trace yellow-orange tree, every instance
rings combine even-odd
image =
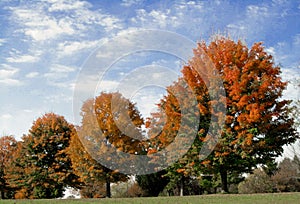
[[[132,154],[142,153],[142,148],[140,142],[143,138],[141,130],[141,126],[145,123],[139,112],[136,108],[134,103],[123,97],[120,93],[116,92],[112,93],[108,93],[102,92],[95,100],[95,105],[94,105],[96,116],[97,121],[105,139],[120,151]]]
[[[78,179],[72,170],[71,161],[66,150],[69,146],[71,135],[75,133],[75,128],[64,119],[64,117],[51,113],[47,113],[36,120],[30,130],[28,135],[23,136],[22,141],[19,146],[18,150],[14,156],[14,159],[11,163],[9,169],[8,181],[11,186],[17,189],[16,198],[29,198],[33,199],[38,198],[55,198],[63,196],[64,188],[67,186],[76,186],[78,183]]]
[[[0,137],[0,199],[8,198],[12,195],[9,195],[12,190],[13,189],[9,188],[6,177],[6,169],[12,157],[14,151],[16,151],[17,143],[17,142],[13,136],[2,136],[4,137]]]
[[[223,190],[228,193],[227,180],[227,174],[235,172],[250,172],[256,165],[261,164],[267,165],[274,162],[275,158],[282,154],[284,145],[292,143],[297,139],[298,135],[293,126],[294,120],[289,116],[290,110],[289,106],[290,101],[282,99],[282,93],[288,83],[282,81],[280,74],[280,67],[276,66],[272,56],[267,53],[261,43],[255,43],[250,49],[240,41],[236,42],[226,37],[217,37],[208,45],[204,42],[198,44],[198,46],[194,51],[195,56],[189,61],[188,65],[184,67],[182,71],[184,79],[194,91],[199,102],[205,101],[209,96],[208,89],[202,89],[205,85],[200,75],[196,73],[197,66],[203,66],[200,53],[205,53],[211,60],[222,79],[226,94],[226,118],[222,133],[217,144],[214,149],[213,153],[202,162],[203,166],[211,172],[219,173],[221,177]],[[215,114],[210,110],[210,106],[206,106],[200,105],[200,111],[201,115],[207,116]],[[203,140],[207,127],[200,127],[199,135]]]
[[[84,197],[111,197],[110,183],[121,181],[125,181],[129,178],[126,175],[119,173],[115,170],[111,170],[103,165],[92,157],[98,154],[101,154],[101,152],[92,152],[92,156],[89,152],[93,150],[96,145],[98,149],[104,152],[108,150],[106,143],[103,143],[101,139],[102,133],[97,122],[94,107],[94,99],[90,99],[85,101],[81,109],[81,115],[82,117],[81,126],[77,127],[77,134],[72,135],[68,152],[72,161],[72,165],[75,174],[79,176],[81,183],[82,181],[81,192],[81,196]],[[93,138],[94,142],[91,144],[86,141],[91,139]],[[102,190],[105,183],[106,185],[106,192]],[[99,141],[98,143],[95,141]]]

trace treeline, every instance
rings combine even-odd
[[[144,120],[134,104],[117,92],[111,93],[102,92],[96,98],[85,101],[81,109],[82,123],[76,127],[65,120],[63,116],[52,113],[48,113],[34,121],[29,133],[23,136],[21,141],[17,141],[11,136],[0,137],[0,186],[1,198],[31,199],[42,198],[61,198],[66,187],[79,189],[82,197],[111,197],[111,183],[127,182],[132,171],[137,183],[130,185],[125,196],[157,196],[162,193],[166,195],[193,195],[206,193],[231,192],[247,193],[289,191],[299,191],[299,157],[295,156],[293,160],[284,159],[279,165],[274,161],[284,152],[283,146],[293,144],[299,137],[297,130],[299,111],[290,100],[281,99],[282,93],[287,86],[287,82],[283,82],[280,76],[280,67],[275,65],[272,56],[267,53],[261,43],[255,43],[250,49],[240,41],[236,42],[228,38],[220,36],[212,40],[209,45],[202,41],[194,51],[194,56],[182,69],[182,76],[167,88],[167,93],[160,101],[157,112],[151,114],[151,117]],[[145,160],[134,160],[138,157],[145,158]],[[252,174],[245,179],[247,172]]]

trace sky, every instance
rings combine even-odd
[[[300,78],[300,20],[300,0],[276,0],[270,1],[258,0],[232,1],[210,0],[194,1],[174,0],[159,1],[131,0],[116,1],[110,0],[91,0],[87,1],[71,0],[1,0],[0,7],[0,135],[13,135],[19,139],[23,134],[27,134],[34,120],[48,112],[53,112],[64,116],[69,122],[77,124],[75,117],[79,112],[73,108],[74,100],[74,93],[78,87],[78,81],[91,56],[104,45],[119,36],[132,36],[132,32],[137,32],[145,30],[155,30],[174,33],[194,42],[204,41],[208,42],[215,33],[228,35],[235,40],[240,39],[250,47],[256,42],[262,42],[268,53],[272,54],[276,64],[281,66],[283,79],[292,82]],[[130,53],[115,61],[101,77],[96,74],[89,77],[96,83],[95,92],[117,90],[137,71],[137,67],[143,67],[144,78],[132,78],[133,81],[145,80],[149,76],[158,78],[160,82],[169,76],[172,80],[180,75],[180,69],[183,63],[181,58],[168,53],[151,50],[145,50],[138,52]],[[165,87],[172,82],[168,81],[155,86],[144,86],[134,92],[130,99],[136,102],[141,113],[145,116],[155,109],[155,105],[165,92]],[[299,91],[291,82],[284,94],[284,98],[299,99]],[[143,40],[150,46],[152,41],[157,42],[163,41],[160,36],[153,35],[151,43],[146,35]],[[159,72],[168,68],[168,73]],[[118,45],[113,48],[118,50]]]

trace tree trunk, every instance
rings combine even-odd
[[[180,181],[180,196],[183,196],[184,184],[184,178],[183,175]]]
[[[111,192],[110,183],[110,179],[108,175],[106,178],[106,196],[107,198],[111,198]]]
[[[4,196],[4,191],[1,191],[0,198],[0,199],[4,199],[5,195]]]
[[[229,193],[227,179],[227,170],[223,167],[221,167],[220,171],[221,179],[222,187],[222,191],[226,193]]]

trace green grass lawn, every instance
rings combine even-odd
[[[197,204],[201,203],[210,204],[218,203],[227,204],[232,204],[237,203],[242,204],[247,203],[251,204],[255,203],[264,204],[296,204],[300,203],[300,193],[278,193],[276,194],[253,194],[249,195],[223,194],[211,195],[195,196],[173,197],[132,198],[116,198],[106,199],[108,198],[100,199],[84,199],[50,200],[0,200],[0,204],[11,204],[15,203],[26,204],[50,204],[54,203],[63,204],[73,203],[78,204],[85,203],[116,204]]]

